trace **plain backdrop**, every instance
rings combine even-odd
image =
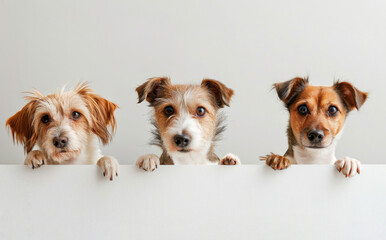
[[[175,0],[153,1],[81,1],[77,0],[61,1],[30,1],[0,0],[0,134],[0,163],[24,163],[23,147],[14,145],[5,125],[6,119],[24,107],[23,92],[36,88],[47,95],[67,82],[71,88],[79,81],[88,81],[97,93],[118,104],[120,108],[116,111],[118,130],[112,143],[102,148],[105,155],[113,155],[123,164],[134,163],[139,155],[147,153],[160,153],[159,149],[148,145],[151,136],[149,120],[151,112],[146,103],[138,104],[135,88],[151,76],[169,76],[174,83],[190,83],[199,84],[203,78],[218,79],[236,91],[230,108],[225,109],[228,119],[228,129],[215,150],[220,155],[232,152],[240,156],[243,163],[258,164],[258,156],[273,152],[283,154],[287,148],[286,128],[289,114],[271,89],[273,83],[290,79],[296,76],[310,76],[311,84],[330,85],[337,79],[350,81],[361,90],[370,92],[370,97],[361,110],[352,112],[347,120],[344,134],[337,148],[337,157],[349,156],[357,158],[363,163],[385,163],[386,73],[386,1],[338,1],[334,0],[318,1],[231,1],[217,0],[181,1]]]

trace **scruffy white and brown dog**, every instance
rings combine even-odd
[[[103,156],[100,151],[98,138],[105,144],[109,143],[112,137],[111,134],[116,129],[116,124],[114,113],[117,105],[93,93],[86,83],[79,83],[72,91],[65,91],[63,87],[59,92],[45,96],[37,91],[30,92],[26,98],[28,102],[21,110],[7,120],[6,125],[11,131],[14,142],[23,144],[27,156],[24,163],[33,169],[45,164],[93,164],[97,163],[105,176],[107,175],[111,180],[118,175],[118,163],[116,159],[110,156]]]
[[[159,165],[206,164],[236,165],[241,163],[237,156],[229,154],[220,160],[214,152],[214,145],[220,133],[224,131],[223,116],[218,110],[229,104],[234,91],[218,81],[209,79],[204,79],[200,85],[172,85],[168,77],[156,77],[150,79],[136,89],[138,96],[139,103],[145,100],[149,102],[151,107],[154,107],[154,113],[153,124],[155,127],[153,144],[162,148],[163,152],[160,158],[153,154],[148,154],[140,157],[136,163],[138,167],[148,171],[152,171]]]

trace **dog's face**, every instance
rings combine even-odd
[[[44,96],[38,92],[34,92],[33,95],[28,97],[29,103],[21,110],[12,117],[8,119],[7,124],[11,129],[14,140],[25,145],[25,152],[30,152],[36,143],[49,160],[59,164],[64,161],[76,159],[80,154],[86,148],[92,134],[96,134],[102,141],[105,145],[110,140],[111,136],[108,128],[109,124],[114,132],[115,125],[114,111],[118,106],[97,95],[93,94],[86,84],[79,84],[74,90],[66,92],[62,91],[46,96]]]
[[[359,109],[366,100],[367,94],[360,91],[347,82],[338,82],[330,87],[312,86],[308,85],[308,79],[296,78],[286,82],[275,84],[275,87],[281,100],[286,104],[290,114],[290,128],[297,145],[308,148],[324,148],[330,146],[336,137],[342,130],[348,112],[355,108]]]
[[[192,152],[208,152],[217,130],[217,114],[219,109],[229,104],[233,91],[218,81],[207,79],[203,80],[201,85],[171,85],[169,78],[152,78],[137,88],[139,103],[146,99],[154,109],[154,121],[160,136],[163,148],[172,156],[182,156],[187,153]]]

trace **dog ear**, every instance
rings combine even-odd
[[[37,135],[34,130],[33,125],[33,119],[37,104],[37,100],[32,100],[24,106],[21,110],[7,120],[6,125],[10,130],[12,134],[13,141],[19,144],[24,144],[24,149],[26,153],[30,152],[33,148],[37,140]]]
[[[91,128],[92,132],[98,136],[101,140],[104,145],[110,142],[112,137],[111,133],[114,133],[116,128],[116,122],[114,112],[118,107],[117,105],[100,96],[93,93],[91,89],[87,85],[87,83],[83,83],[78,85],[75,90],[75,91],[82,96],[86,103],[90,113],[91,123]],[[111,132],[109,131],[109,127],[111,128]]]
[[[223,84],[220,82],[216,80],[208,79],[204,79],[201,84],[201,86],[207,88],[215,98],[217,105],[221,108],[225,106],[223,105],[229,106],[232,95],[233,97],[234,92],[232,89],[228,88]]]
[[[308,84],[308,78],[304,78],[296,77],[296,78],[283,82],[274,84],[274,87],[276,90],[279,98],[288,106],[294,101],[296,96],[304,90],[304,89]]]
[[[368,94],[359,90],[352,85],[351,83],[347,82],[336,82],[333,86],[334,88],[338,93],[341,97],[347,107],[349,111],[353,110],[354,108],[358,109],[363,105],[367,98]]]
[[[156,98],[158,98],[161,96],[162,92],[165,88],[166,87],[170,85],[170,79],[166,77],[156,77],[148,79],[145,83],[144,83],[138,87],[137,86],[136,90],[138,94],[138,103],[140,103],[146,99],[150,104],[153,104]]]

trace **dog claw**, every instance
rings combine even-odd
[[[276,170],[280,170],[288,168],[291,164],[289,160],[285,156],[275,155],[277,154],[273,154],[269,155],[260,157],[260,160],[265,160],[267,165],[271,167],[272,169]]]
[[[137,166],[145,171],[149,172],[153,172],[158,166],[160,164],[158,156],[157,156],[153,154],[147,154],[142,156],[141,156],[137,159],[136,164]]]

